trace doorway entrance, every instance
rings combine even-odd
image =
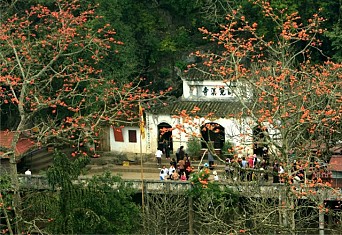
[[[212,123],[207,123],[202,126],[201,129],[201,134],[205,142],[209,143],[209,142],[213,143],[214,150],[215,149],[222,149],[224,145],[225,141],[225,131],[224,127],[217,123],[211,122]],[[206,143],[202,143],[202,148],[207,148],[207,147]]]
[[[164,123],[160,123],[157,127],[158,127],[158,148],[163,151],[165,151],[166,146],[169,146],[170,153],[173,153],[173,149],[172,132],[172,127],[170,124],[163,122]]]

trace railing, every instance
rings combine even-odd
[[[158,192],[162,193],[169,192],[184,192],[191,189],[192,184],[188,181],[178,181],[144,180],[122,180],[125,184],[129,185],[134,189],[138,191],[144,190],[144,192]],[[249,183],[241,184],[230,184],[226,182],[218,182],[218,184],[222,189],[227,188],[231,189],[233,191],[248,195],[273,195],[283,186],[281,185],[270,184],[266,185],[258,185]],[[22,188],[31,189],[53,189],[49,185],[46,177],[41,175],[19,175],[19,181]],[[86,183],[91,178],[82,176],[73,182],[76,183]]]
[[[286,190],[286,186],[283,184],[275,184],[271,183],[259,184],[255,182],[245,182],[241,183],[225,182],[217,182],[217,183],[221,189],[228,189],[241,195],[256,197],[278,197]],[[143,190],[146,193],[183,193],[191,189],[192,185],[189,181],[176,181],[168,180],[170,181],[152,180],[122,180],[123,183],[130,186],[138,192]],[[19,175],[19,180],[21,188],[26,189],[34,189],[38,190],[47,189],[53,189],[49,185],[46,177],[41,175]],[[333,189],[325,188],[324,187],[317,189],[306,187],[299,187],[298,190],[305,191],[309,191],[316,190],[317,194],[325,195],[325,200],[336,200],[336,191],[332,194]],[[81,176],[77,180],[73,180],[75,184],[86,183],[89,181],[90,177]],[[112,187],[117,187],[119,183],[114,183]]]
[[[137,190],[142,190],[143,186],[145,191],[165,191],[163,190],[171,191],[182,190],[182,191],[190,189],[190,183],[182,181],[171,181],[149,180],[143,180],[145,181],[137,180],[122,180],[122,182],[128,185]],[[20,174],[19,177],[20,186],[23,188],[38,189],[51,189],[51,186],[49,186],[46,176],[38,175],[28,175]],[[91,178],[87,177],[81,176],[76,180],[74,180],[74,183],[86,183]]]
[[[48,181],[46,177],[41,175],[29,175],[19,174],[19,180],[20,186],[21,188],[40,189],[47,189],[51,188],[48,183]]]

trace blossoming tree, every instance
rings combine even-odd
[[[253,148],[267,147],[270,162],[277,160],[283,167],[285,171],[281,176],[285,186],[283,194],[279,196],[279,208],[269,207],[261,216],[273,214],[279,214],[279,221],[283,230],[290,233],[304,229],[298,226],[303,219],[294,216],[300,212],[299,200],[304,196],[312,201],[317,207],[320,229],[324,228],[324,214],[326,210],[324,202],[329,197],[315,191],[312,187],[328,190],[330,195],[337,193],[319,174],[323,163],[329,160],[330,148],[336,144],[341,136],[341,78],[342,64],[336,63],[324,56],[324,51],[320,50],[321,42],[320,38],[324,30],[320,28],[320,23],[325,20],[316,14],[306,22],[302,22],[298,14],[279,9],[273,9],[268,1],[253,1],[263,13],[265,22],[273,26],[277,41],[270,41],[258,29],[258,23],[248,21],[239,9],[230,11],[226,18],[227,23],[221,26],[221,32],[211,32],[204,28],[200,28],[206,39],[218,44],[216,50],[207,52],[196,51],[195,55],[202,58],[207,71],[213,76],[220,78],[226,83],[235,82],[241,86],[233,92],[243,108],[235,118],[239,119],[242,115],[250,117],[244,121],[244,125],[249,126],[243,134],[253,139],[256,144]],[[323,61],[311,61],[311,53],[320,53]],[[183,112],[179,116],[184,120],[192,120],[195,115],[190,115]],[[299,175],[301,179],[299,186],[294,186],[294,177]],[[190,67],[201,70],[203,66],[190,65]],[[266,219],[270,224],[276,222]],[[265,224],[264,231],[270,226]],[[187,121],[188,124],[195,121]]]
[[[11,225],[7,224],[11,233],[22,232],[18,226],[21,221],[20,210],[19,184],[17,174],[17,167],[18,157],[15,150],[20,135],[25,134],[38,146],[58,145],[66,144],[75,148],[74,155],[91,153],[95,155],[99,128],[103,125],[110,125],[120,122],[120,126],[126,123],[137,122],[138,103],[146,101],[150,103],[162,94],[149,93],[147,89],[139,87],[140,80],[128,82],[118,80],[114,77],[102,77],[101,62],[108,54],[119,54],[120,48],[125,44],[115,39],[115,31],[107,24],[101,21],[101,17],[96,14],[96,8],[90,5],[83,6],[81,2],[76,0],[70,1],[58,0],[48,6],[37,5],[1,20],[0,25],[0,102],[2,117],[11,112],[10,120],[6,120],[1,123],[1,130],[6,129],[15,133],[10,148],[1,148],[2,157],[8,156],[10,160],[10,171],[15,198],[13,205],[17,224],[16,230],[11,230]]]

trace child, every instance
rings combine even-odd
[[[177,171],[175,170],[172,175],[172,180],[178,180],[179,179],[179,175]]]
[[[181,179],[182,181],[186,181],[187,180],[186,173],[184,171],[182,175],[181,174]]]
[[[216,171],[213,172],[214,178],[214,180],[217,181],[219,180],[219,178]]]
[[[161,159],[163,152],[159,149],[158,148],[155,154],[157,160],[157,164],[159,168],[161,165]]]
[[[160,172],[159,177],[160,175],[160,180],[165,180],[166,178],[167,173],[165,165],[164,164]]]

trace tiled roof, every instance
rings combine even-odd
[[[214,80],[221,80],[228,79],[228,77],[219,76],[218,74],[212,71],[213,68],[206,66],[202,66],[200,67],[190,68],[189,70],[185,71],[181,74],[182,78],[183,78],[189,81],[195,81]]]
[[[333,155],[330,160],[329,165],[328,167],[330,171],[337,171],[342,172],[342,155]]]
[[[342,144],[339,144],[335,146],[330,149],[331,152],[337,154],[342,154]]]
[[[19,156],[25,153],[30,149],[35,146],[34,142],[31,140],[25,137],[21,136],[18,141],[16,148],[16,155]],[[0,146],[4,148],[10,149],[11,147],[12,141],[14,136],[14,132],[6,131],[0,131]],[[8,158],[8,156],[3,156],[4,152],[0,151],[1,158]]]
[[[189,101],[179,100],[169,105],[161,108],[156,108],[152,110],[148,110],[153,113],[158,114],[162,114],[175,115],[179,114],[182,110],[186,110],[187,113],[191,115],[191,110],[192,112],[196,106],[199,110],[193,115],[205,116],[212,112],[214,117],[229,117],[232,115],[242,112],[242,107],[240,102],[232,100],[230,101],[225,101],[221,100],[217,101]]]
[[[317,151],[319,148],[320,150],[325,149],[327,148],[325,143],[322,143],[318,144],[313,141],[306,147],[309,148],[313,151],[315,151],[313,152]],[[334,155],[338,155],[342,154],[342,144],[340,143],[338,143],[333,146],[329,148],[329,149],[333,156]]]

